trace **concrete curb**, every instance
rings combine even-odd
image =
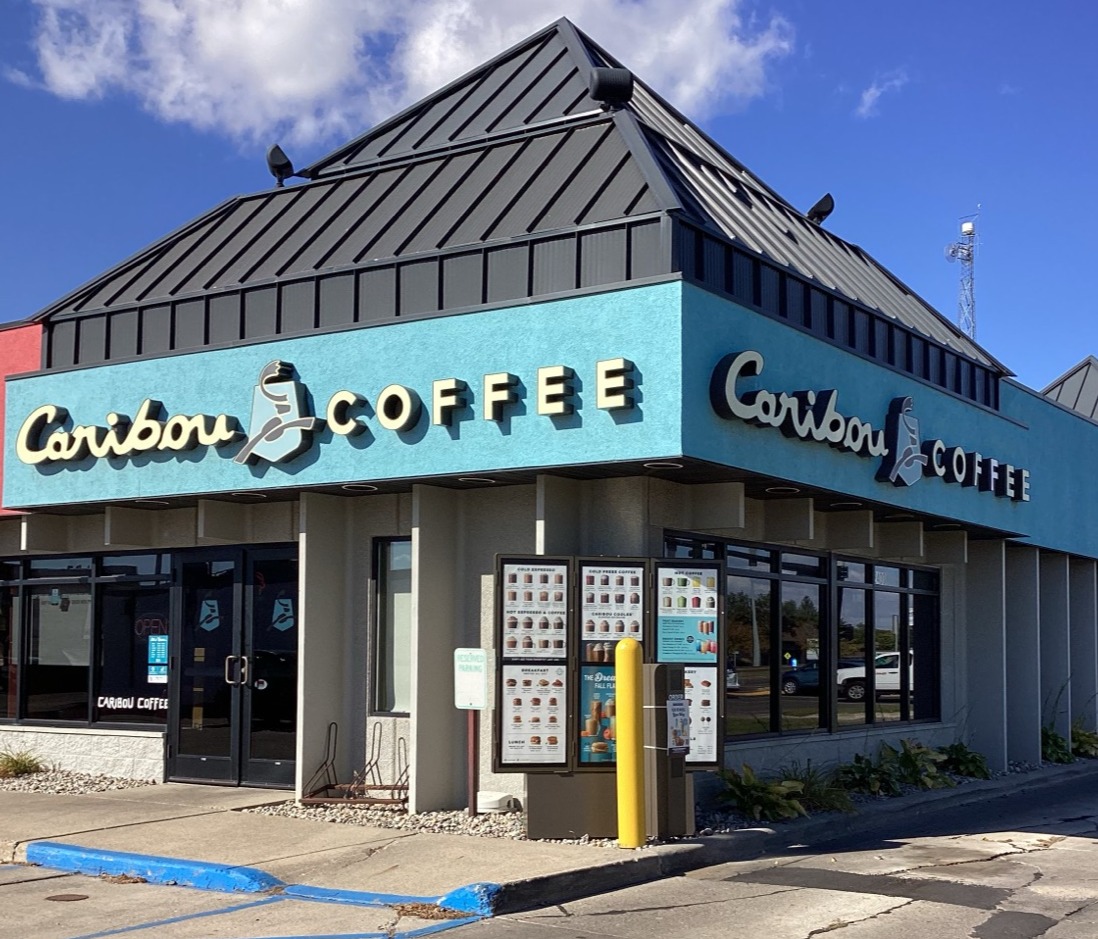
[[[286,886],[281,880],[255,868],[236,866],[115,851],[104,851],[49,841],[37,841],[27,845],[26,856],[28,863],[49,868],[85,874],[140,877],[149,883],[186,886],[221,892],[261,893]]]
[[[610,848],[602,849],[608,862],[506,883],[472,883],[440,897],[384,894],[287,884],[260,869],[97,849],[48,841],[31,841],[26,848],[26,862],[49,868],[93,875],[107,874],[139,877],[151,883],[180,885],[221,892],[258,893],[276,891],[288,897],[365,906],[384,906],[403,903],[431,903],[478,918],[568,902],[611,890],[632,886],[722,863],[749,860],[793,847],[825,843],[845,836],[894,831],[897,817],[912,819],[998,797],[1034,792],[1069,779],[1098,779],[1098,760],[1042,769],[1040,773],[970,782],[953,789],[931,790],[860,805],[857,815],[834,813],[798,819],[772,827],[751,828],[628,851]]]

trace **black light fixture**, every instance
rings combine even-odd
[[[268,169],[275,178],[277,187],[283,187],[285,179],[296,176],[292,162],[278,144],[274,144],[267,150],[267,161]]]
[[[601,103],[604,110],[610,111],[619,109],[631,100],[634,90],[634,75],[626,68],[594,67],[591,72],[589,80],[589,93],[591,98]]]
[[[825,193],[808,211],[806,215],[809,221],[819,225],[832,213],[835,207],[834,199],[830,193]]]

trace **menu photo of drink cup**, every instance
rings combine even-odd
[[[719,643],[718,571],[713,568],[702,568],[661,566],[657,569],[656,660],[662,662],[705,663],[718,661]]]
[[[596,563],[581,562],[579,567],[580,647],[580,661],[594,663],[613,663],[615,646],[622,638],[632,638],[643,643],[645,603],[645,567],[641,564],[606,564],[600,561]]]
[[[532,559],[529,563],[523,562],[504,563],[502,567],[501,600],[501,647],[503,659],[563,659],[567,657],[568,587],[568,566],[562,563]]]

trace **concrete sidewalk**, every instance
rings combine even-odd
[[[896,831],[900,823],[947,807],[982,802],[1008,792],[1033,791],[1069,777],[1091,788],[1098,780],[1098,760],[1079,763],[862,805],[857,815],[824,814],[783,824],[697,838],[637,850],[403,831],[245,813],[238,810],[282,800],[273,791],[169,784],[88,795],[57,795],[0,791],[0,863],[13,861],[87,873],[127,874],[158,883],[175,883],[225,891],[309,893],[355,898],[352,902],[429,902],[474,915],[510,912],[565,901],[714,864],[778,852],[790,846],[819,844],[847,834]]]

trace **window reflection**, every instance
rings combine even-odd
[[[867,591],[839,586],[838,591],[839,598],[838,647],[838,660],[836,664],[836,710],[837,722],[841,725],[862,724],[868,721],[866,668],[867,646]]]
[[[820,712],[820,613],[822,587],[814,585],[784,582],[781,586],[781,653],[784,669],[781,681],[781,730],[786,731],[811,731],[819,726]]]
[[[876,696],[875,721],[901,720],[900,628],[901,594],[877,591],[874,597],[874,637],[875,665],[874,672]]]
[[[771,608],[772,586],[770,581],[730,575],[727,580],[726,618],[727,622],[726,727],[730,736],[768,732],[772,729],[771,656]]]

